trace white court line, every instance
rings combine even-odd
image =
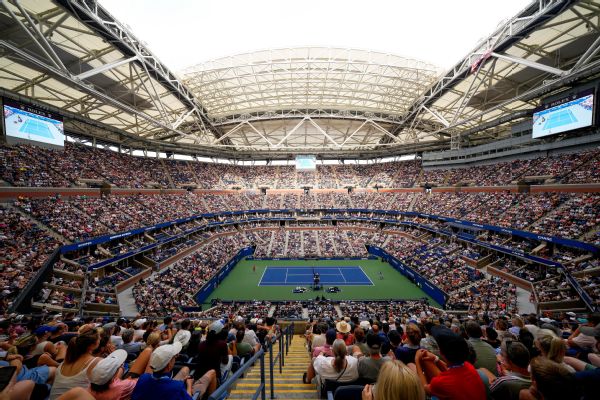
[[[339,274],[341,275],[344,280],[344,284],[345,283],[347,282],[345,277],[340,268],[338,267]]]
[[[261,285],[266,271],[269,267],[267,265],[264,269],[258,284],[257,283],[257,287],[263,286],[265,285]]]
[[[289,270],[290,269],[286,268],[286,272],[285,281],[287,283],[288,272]]]
[[[369,281],[371,285],[371,286],[375,286],[373,282],[368,275],[369,274],[366,274],[364,270],[363,270],[361,266],[358,266],[358,267],[364,275]]]

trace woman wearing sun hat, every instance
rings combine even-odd
[[[123,365],[127,357],[127,351],[120,349],[113,352],[97,363],[90,375],[90,386],[89,390],[96,400],[127,400],[131,398],[131,395],[136,385],[137,379],[128,379],[122,380],[121,378],[124,372]]]
[[[350,324],[345,320],[343,320],[336,323],[337,337],[339,339],[345,340],[344,341],[347,346],[350,346],[354,344],[354,336],[351,332],[352,328]]]

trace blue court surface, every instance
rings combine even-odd
[[[571,110],[567,109],[563,109],[554,113],[552,113],[544,125],[543,129],[553,129],[560,126],[567,125],[572,123],[577,122],[577,118],[576,118]]]
[[[37,120],[28,118],[23,125],[19,130],[20,132],[40,136],[51,139],[55,138],[50,131],[50,130],[46,124]]]
[[[258,286],[299,286],[303,285],[308,286],[313,284],[313,271],[320,275],[320,285],[355,286],[372,286],[373,282],[369,278],[364,272],[360,266],[350,266],[330,267],[316,266],[313,268],[309,267],[277,266],[267,266],[264,271]]]

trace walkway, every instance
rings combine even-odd
[[[281,375],[277,364],[274,371],[275,393],[277,400],[294,399],[318,399],[318,397],[315,384],[302,384],[302,378],[303,372],[306,372],[310,358],[307,350],[304,345],[306,341],[299,335],[294,335],[290,345],[288,354],[285,358],[285,363]],[[239,380],[232,391],[229,397],[231,399],[249,399],[260,383],[260,366],[258,362],[256,364],[245,377]],[[265,356],[265,376],[267,383],[266,394],[268,400],[270,397],[269,363],[268,363],[269,357],[267,353]],[[278,352],[277,345],[274,350]]]

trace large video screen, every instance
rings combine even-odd
[[[64,146],[65,139],[63,121],[61,116],[21,103],[13,101],[8,99],[4,99],[4,111],[4,126],[7,139],[11,137],[26,140],[51,144],[57,146]]]
[[[594,120],[594,94],[593,90],[586,90],[586,91],[545,105],[536,109],[533,115],[533,138],[538,138],[593,125]]]
[[[316,169],[316,156],[310,156],[302,155],[296,157],[296,169],[302,171],[315,171]]]

